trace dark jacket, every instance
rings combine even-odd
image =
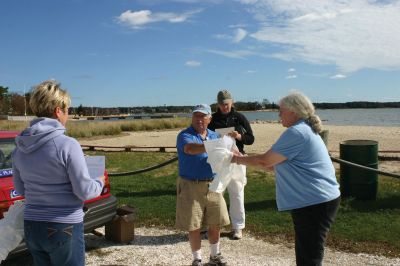
[[[242,141],[236,140],[236,144],[240,152],[244,154],[244,145],[251,145],[254,141],[254,136],[250,124],[244,115],[238,112],[232,106],[231,112],[227,114],[223,114],[218,108],[218,111],[212,114],[212,119],[210,124],[209,124],[208,128],[214,131],[219,128],[223,128],[232,127],[242,135]]]

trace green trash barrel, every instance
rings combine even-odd
[[[375,172],[344,164],[340,164],[340,173],[341,193],[343,197],[355,197],[356,199],[367,200],[372,200],[376,199],[378,184],[378,176]],[[376,169],[378,169],[378,142],[371,140],[347,140],[340,143],[340,158],[343,160]]]

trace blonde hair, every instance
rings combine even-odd
[[[312,129],[316,133],[320,133],[322,130],[322,123],[318,115],[315,114],[315,110],[314,106],[309,98],[299,92],[294,92],[284,97],[278,102],[282,105],[288,109],[296,114],[300,119],[304,119],[306,122]]]
[[[63,110],[68,109],[71,104],[71,100],[69,95],[66,90],[60,88],[61,84],[54,80],[46,80],[41,83],[33,88],[29,104],[34,114],[39,117],[45,117],[52,118],[55,110],[58,106]]]

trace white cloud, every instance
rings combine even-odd
[[[348,76],[341,74],[337,74],[335,75],[330,77],[330,79],[344,79]]]
[[[205,51],[207,51],[207,52],[223,56],[230,58],[241,59],[246,59],[247,56],[254,55],[254,52],[246,50],[227,51],[215,50],[210,49]]]
[[[291,61],[300,61],[315,64],[334,64],[341,73],[348,73],[367,68],[385,70],[400,69],[400,52],[398,48],[400,41],[400,1],[342,0],[323,1],[319,0],[282,0],[278,1],[272,0],[236,0],[246,5],[246,10],[250,10],[259,24],[259,30],[249,35],[257,40],[274,46],[278,45],[281,49],[272,55],[276,58]]]
[[[297,75],[289,75],[284,78],[286,79],[293,79],[297,78]]]
[[[197,67],[201,66],[201,62],[193,60],[190,60],[186,62],[185,61],[185,65],[191,67]]]
[[[297,70],[293,68],[291,68],[286,71],[288,72],[295,72]]]
[[[235,24],[229,25],[229,28],[242,28],[250,26],[248,24],[240,23],[239,24]]]
[[[145,25],[151,23],[161,22],[178,23],[184,22],[189,19],[193,15],[202,11],[201,9],[196,10],[180,14],[173,13],[169,12],[160,12],[154,13],[150,10],[146,10],[134,11],[128,10],[122,13],[117,19],[120,23],[125,24],[135,29],[139,29]]]
[[[172,2],[185,3],[189,4],[200,3],[208,2],[214,4],[218,4],[222,2],[224,0],[172,0]],[[164,1],[166,0],[161,0]],[[145,0],[147,1],[149,0]]]
[[[239,2],[242,2],[244,4],[253,4],[259,1],[257,0],[239,0]]]
[[[237,43],[238,43],[244,39],[248,34],[249,33],[245,30],[241,28],[236,28],[233,35],[223,34],[215,34],[214,37],[218,39],[232,41],[230,42]]]
[[[238,43],[243,40],[246,36],[247,35],[247,31],[241,28],[237,28],[235,32],[235,36],[233,37],[233,41],[234,43]]]
[[[258,72],[259,71],[253,70],[247,70],[243,73],[248,74],[254,74]]]
[[[226,34],[215,34],[214,37],[218,39],[225,40],[230,40],[232,37]]]

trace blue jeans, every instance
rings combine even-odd
[[[48,222],[33,221],[25,220],[24,223],[25,241],[34,261],[34,264],[38,266],[54,265],[61,266],[85,266],[85,249],[84,238],[83,223],[72,224]]]
[[[322,263],[324,252],[324,246],[328,232],[334,220],[338,210],[340,202],[340,196],[336,199],[331,201],[302,208],[292,210],[291,213],[295,231],[295,241],[296,265],[301,266],[320,266]]]

